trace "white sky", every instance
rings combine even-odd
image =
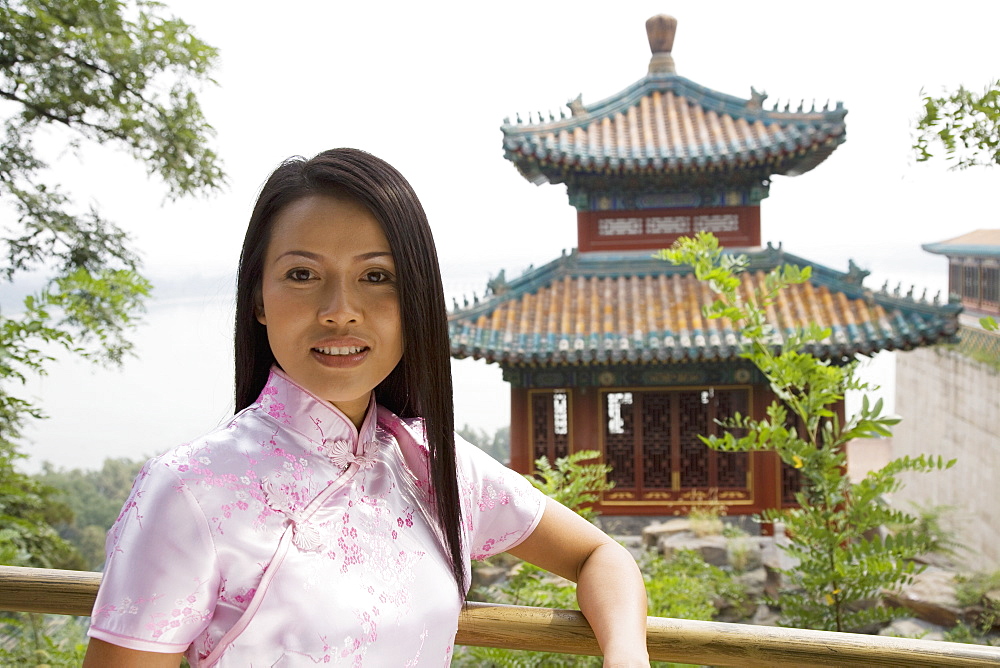
[[[230,294],[240,245],[257,188],[281,159],[337,146],[361,147],[391,162],[411,180],[432,220],[449,297],[482,292],[488,278],[504,267],[509,279],[575,245],[576,223],[563,186],[531,186],[503,156],[499,127],[506,116],[558,109],[581,92],[586,105],[614,94],[643,76],[650,56],[643,23],[655,13],[668,12],[679,20],[674,56],[679,74],[716,90],[748,98],[751,85],[782,101],[845,102],[848,140],[823,165],[799,178],[776,178],[762,207],[762,235],[793,253],[844,271],[850,258],[873,272],[866,284],[876,289],[887,279],[937,290],[946,286],[946,260],[919,250],[921,245],[997,224],[995,171],[948,172],[943,162],[916,166],[909,147],[921,89],[936,92],[962,84],[977,90],[1000,76],[994,28],[1000,24],[1000,2],[842,2],[838,3],[689,1],[483,3],[475,2],[211,2],[174,0],[168,8],[195,26],[198,35],[221,50],[220,68],[202,98],[230,179],[228,191],[212,198],[164,204],[162,184],[147,179],[142,166],[108,148],[88,150],[81,160],[61,152],[55,178],[131,231],[160,292],[136,338],[140,356],[121,371],[95,371],[72,360],[55,366],[48,378],[29,387],[52,418],[31,430],[32,467],[44,458],[65,466],[98,466],[105,456],[139,456],[155,453],[207,430],[231,412]],[[507,390],[496,368],[466,361],[456,365],[456,420],[492,430],[508,421]]]

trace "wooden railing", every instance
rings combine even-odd
[[[718,666],[896,666],[901,667],[1000,666],[1000,648],[973,645],[897,638],[649,617],[647,641],[650,659]],[[457,644],[599,656],[599,648],[590,628],[580,612],[477,603],[470,603],[459,619]],[[101,577],[99,573],[0,566],[0,610],[87,616],[91,611]]]

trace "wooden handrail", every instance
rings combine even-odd
[[[649,617],[647,643],[651,660],[726,666],[840,666],[903,667],[1000,666],[1000,648],[966,644],[853,634]],[[470,603],[459,619],[457,644],[599,656],[598,645],[587,622],[579,612],[572,611],[476,603]],[[101,577],[99,573],[0,566],[0,610],[87,616],[91,611]]]

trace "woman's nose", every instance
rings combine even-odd
[[[344,282],[339,282],[331,285],[329,289],[324,292],[319,313],[320,320],[325,323],[341,325],[358,322],[361,318],[361,310],[358,296],[354,290]]]

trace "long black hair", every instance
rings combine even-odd
[[[421,417],[424,421],[430,457],[430,471],[434,510],[450,556],[453,575],[462,597],[466,586],[460,531],[461,515],[455,460],[453,397],[447,317],[437,253],[426,215],[412,187],[395,168],[378,158],[360,150],[343,148],[326,151],[308,160],[297,156],[284,162],[273,173],[261,189],[247,229],[238,272],[235,329],[235,404],[237,412],[255,402],[264,386],[275,360],[268,343],[266,328],[257,321],[256,308],[262,277],[264,259],[276,216],[291,203],[312,195],[345,195],[365,205],[380,224],[392,252],[396,270],[404,353],[398,365],[375,389],[376,401],[401,417]]]

